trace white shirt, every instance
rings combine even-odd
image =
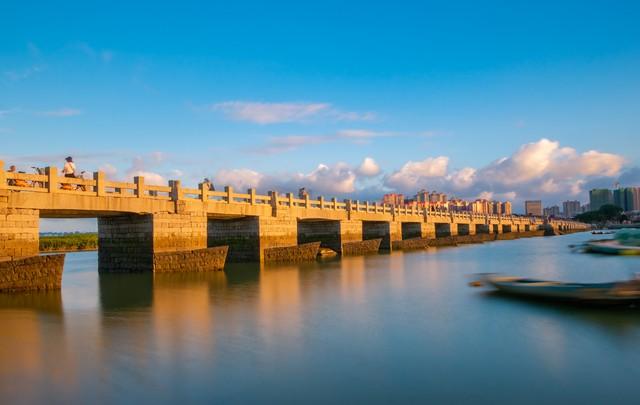
[[[63,174],[75,174],[76,168],[74,163],[72,162],[66,162],[62,171]]]

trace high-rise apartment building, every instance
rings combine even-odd
[[[528,200],[526,201],[525,202],[525,214],[527,215],[542,216],[543,212],[542,208],[542,204],[541,200]]]
[[[573,201],[564,201],[563,204],[563,213],[564,217],[569,218],[573,218],[577,215],[581,213],[581,205],[579,201],[575,200]]]
[[[502,203],[502,211],[503,215],[512,215],[512,206],[511,202],[507,201],[506,201]]]
[[[385,194],[383,197],[383,204],[393,205],[397,206],[401,206],[404,205],[404,194],[390,193],[389,194]]]
[[[543,213],[544,217],[559,217],[560,215],[560,207],[556,205],[553,206],[544,208]]]
[[[590,207],[590,211],[596,211],[600,209],[604,205],[613,204],[613,193],[608,189],[593,189],[589,191]]]
[[[640,187],[627,187],[625,188],[620,188],[613,190],[613,204],[623,209],[625,212],[629,211],[640,210]]]

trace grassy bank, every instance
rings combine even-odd
[[[46,252],[63,251],[88,250],[96,250],[98,247],[98,235],[95,233],[78,233],[74,234],[70,234],[51,236],[40,236],[40,251]]]

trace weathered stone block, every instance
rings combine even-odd
[[[61,284],[65,254],[56,254],[54,255],[34,256],[20,259],[0,261],[0,292],[16,292],[46,290],[56,290],[61,288]]]
[[[223,270],[225,263],[228,250],[227,246],[216,247],[194,250],[155,253],[153,256],[153,271],[157,273],[172,272],[198,272],[219,270]]]
[[[363,241],[351,242],[344,243],[342,249],[342,255],[347,256],[360,255],[364,254],[375,253],[379,251],[382,240],[381,238]]]
[[[264,263],[289,263],[313,261],[316,259],[320,249],[320,242],[313,242],[300,245],[284,247],[268,248],[264,250]]]

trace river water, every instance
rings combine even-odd
[[[593,237],[587,233],[564,236],[515,240],[451,248],[347,258],[331,262],[283,266],[229,265],[225,272],[175,275],[98,275],[96,252],[67,254],[62,292],[25,295],[0,295],[0,403],[43,402],[54,403],[137,402],[297,402],[316,403],[339,402],[522,403],[583,401],[600,403],[640,401],[640,310],[604,310],[571,308],[506,299],[467,286],[469,273],[498,272],[552,279],[593,282],[628,278],[634,271],[640,271],[640,259],[631,257],[604,257],[573,253],[567,246]]]

